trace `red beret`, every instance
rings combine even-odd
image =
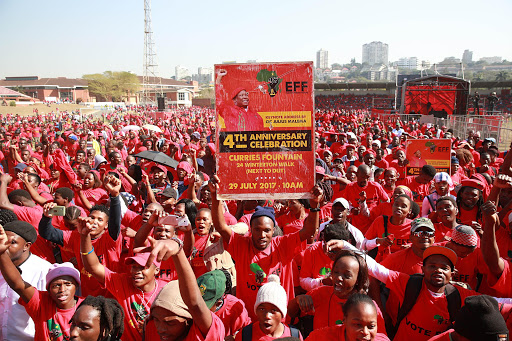
[[[240,87],[236,88],[236,89],[232,91],[231,95],[231,99],[234,99],[240,92],[244,90],[247,91],[244,87]]]
[[[482,191],[484,190],[484,185],[479,181],[475,179],[464,179],[466,180],[462,180],[461,183],[462,187],[472,187],[478,189]]]

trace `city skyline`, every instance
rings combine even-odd
[[[316,53],[320,48],[329,52],[329,65],[349,63],[352,58],[361,63],[361,45],[374,41],[381,41],[389,45],[389,62],[396,61],[403,57],[412,57],[436,63],[451,55],[461,60],[464,50],[473,51],[473,60],[496,56],[512,61],[512,44],[495,44],[508,41],[507,13],[512,11],[512,2],[504,0],[494,0],[482,6],[481,2],[456,0],[449,2],[432,0],[427,8],[420,8],[422,15],[418,17],[405,0],[394,0],[389,3],[370,0],[365,8],[372,8],[363,16],[353,15],[357,8],[348,8],[341,3],[322,0],[312,6],[307,0],[274,2],[263,0],[256,4],[248,5],[242,16],[236,12],[236,3],[230,0],[217,4],[200,0],[192,11],[185,3],[174,3],[158,0],[152,0],[152,18],[154,37],[160,76],[169,78],[175,74],[175,67],[180,65],[192,71],[202,67],[208,68],[226,61],[245,62],[252,59],[261,62],[299,61],[303,60],[316,61]],[[143,41],[143,1],[113,2],[89,1],[86,5],[55,0],[50,4],[33,0],[22,1],[5,0],[0,3],[0,26],[4,32],[14,32],[15,38],[4,41],[0,58],[0,79],[7,76],[74,77],[107,71],[129,71],[142,76]],[[478,18],[482,24],[469,31],[452,32],[446,26],[432,24],[450,22],[449,27],[467,27],[467,18]],[[494,25],[485,25],[483,18],[492,18]],[[217,20],[224,16],[230,20]]]

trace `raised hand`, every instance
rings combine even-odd
[[[10,247],[11,243],[11,242],[4,229],[3,230],[3,226],[0,225],[0,254],[6,253],[5,252]]]
[[[54,202],[47,202],[43,207],[43,215],[50,218],[53,217],[53,214],[51,214],[51,210],[58,205]]]
[[[507,188],[512,188],[512,177],[509,176],[504,174],[498,174],[498,176],[494,179],[493,186],[495,186],[502,189]]]
[[[149,252],[151,253],[146,264],[146,267],[149,268],[155,259],[159,262],[164,261],[175,255],[179,252],[181,248],[179,244],[175,241],[171,239],[163,240],[157,240],[150,236],[149,235],[147,239],[150,244],[150,246],[138,248],[134,249],[134,253],[138,253]]]
[[[121,180],[112,175],[108,175],[105,179],[104,187],[109,193],[112,197],[116,197],[120,194],[121,186],[122,183]]]
[[[92,219],[88,217],[79,217],[78,220],[78,225],[77,230],[79,234],[83,235],[87,235],[91,233],[94,228],[95,227]]]

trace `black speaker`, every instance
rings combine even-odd
[[[161,97],[158,97],[157,99],[158,107],[158,111],[164,111],[165,109],[165,98]]]

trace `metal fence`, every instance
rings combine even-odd
[[[382,122],[395,123],[399,118],[404,124],[412,121],[436,124],[440,126],[445,126],[453,130],[454,135],[464,139],[468,137],[470,131],[479,132],[482,139],[487,138],[494,138],[500,150],[507,150],[512,142],[512,118],[508,115],[503,115],[499,114],[493,115],[475,115],[461,116],[449,115],[446,119],[440,118],[435,118],[431,116],[417,115],[401,115],[397,113],[371,113]]]

